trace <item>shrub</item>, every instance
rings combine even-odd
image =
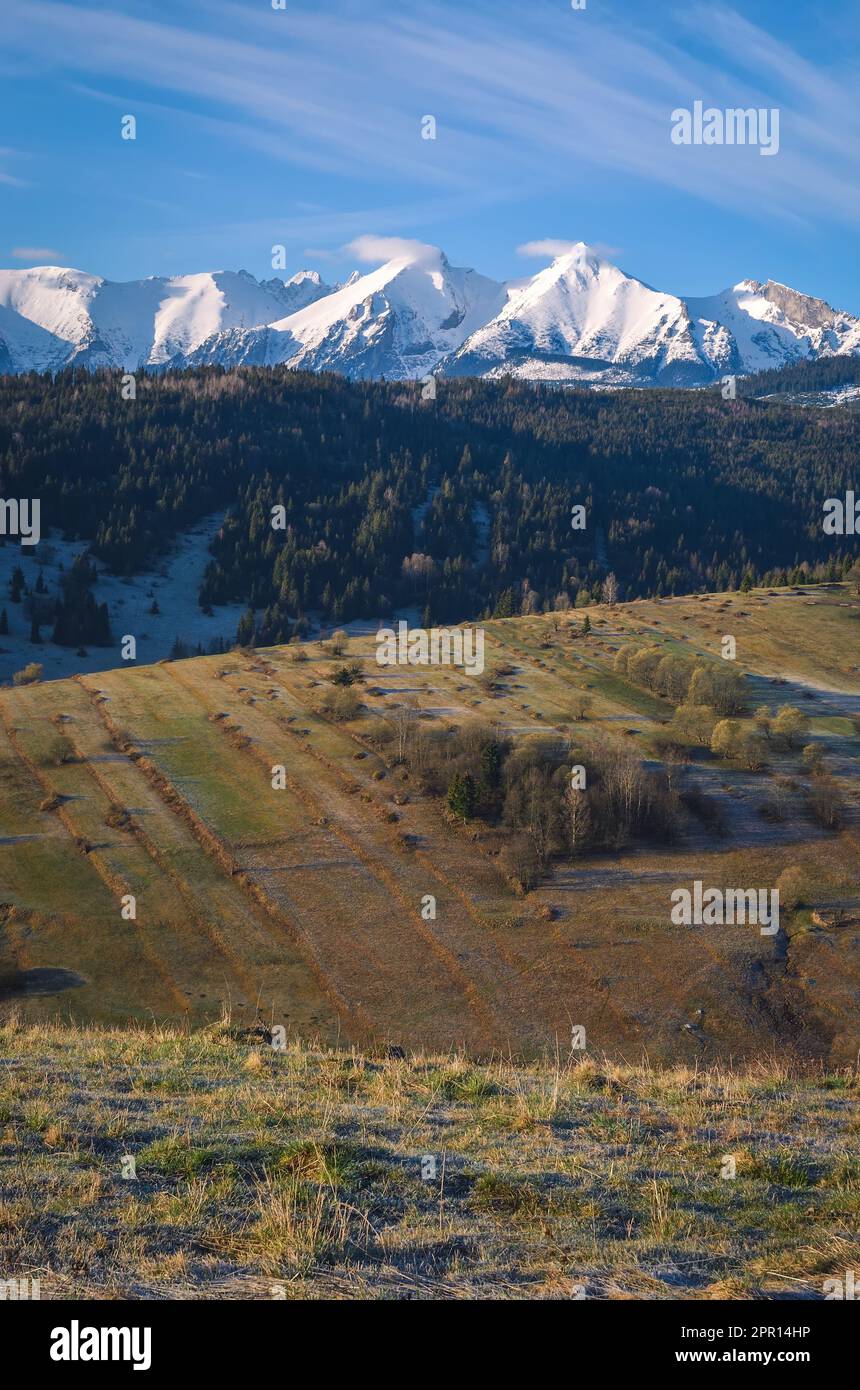
[[[676,709],[669,729],[684,741],[703,746],[709,746],[716,722],[714,711],[709,707],[704,705],[684,704]]]
[[[508,839],[499,856],[499,866],[503,874],[519,894],[525,893],[535,886],[539,881],[543,866],[533,842],[526,834],[518,834]]]
[[[811,773],[822,773],[825,769],[825,763],[823,749],[820,744],[813,744],[811,743],[804,746],[802,753],[802,758],[805,765]]]
[[[337,722],[344,722],[356,718],[362,707],[359,697],[352,689],[344,688],[330,693],[324,697],[320,707],[323,713]]]
[[[581,692],[574,692],[570,699],[570,704],[569,708],[571,717],[577,721],[582,721],[586,719],[590,713],[593,703],[593,698]]]
[[[688,703],[711,706],[719,715],[728,716],[743,713],[747,707],[747,698],[743,676],[726,662],[720,664],[712,663],[695,668],[687,694]]]
[[[780,740],[785,747],[790,750],[795,746],[795,742],[808,733],[810,724],[809,717],[796,707],[782,706],[772,724],[772,736]]]
[[[46,764],[58,767],[73,760],[74,756],[74,750],[70,740],[58,733],[51,741],[46,753]]]
[[[361,680],[363,675],[363,670],[360,663],[353,663],[349,666],[342,666],[329,677],[334,685],[345,687],[350,686]]]
[[[711,751],[717,756],[727,760],[734,758],[737,754],[740,740],[740,724],[734,720],[721,720],[715,725],[711,738]]]
[[[806,869],[797,865],[792,865],[783,870],[777,879],[776,886],[780,895],[780,903],[787,911],[792,911],[805,903],[809,893],[808,874]]]
[[[44,668],[42,664],[35,662],[27,664],[24,668],[13,675],[13,685],[20,686],[40,682],[44,673]]]
[[[830,775],[817,775],[812,781],[807,801],[809,811],[814,821],[827,830],[836,831],[844,825],[846,817],[846,803],[838,783]]]

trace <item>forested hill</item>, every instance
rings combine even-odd
[[[350,383],[338,376],[296,373],[285,368],[205,369],[138,377],[134,400],[124,400],[119,373],[27,375],[0,380],[0,496],[41,499],[42,530],[90,538],[94,553],[120,573],[146,569],[176,533],[219,508],[230,509],[201,593],[201,604],[240,599],[257,609],[256,640],[284,641],[311,610],[333,623],[413,604],[431,621],[454,621],[591,599],[611,569],[625,597],[666,594],[838,576],[858,555],[858,539],[823,534],[822,503],[857,485],[860,430],[857,414],[685,391],[562,391],[506,381],[438,381],[435,400],[425,400],[417,383]],[[571,529],[571,508],[585,506],[585,530]],[[283,504],[285,530],[271,528],[271,509]]]
[[[837,355],[812,361],[804,361],[785,366],[771,371],[751,374],[737,380],[737,393],[747,397],[759,397],[781,393],[793,395],[832,391],[860,386],[860,357],[845,355]]]

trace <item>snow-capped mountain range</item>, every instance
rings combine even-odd
[[[533,380],[601,385],[704,385],[725,373],[747,373],[841,353],[860,354],[860,319],[778,283],[747,280],[709,298],[683,298],[653,289],[626,273],[583,243],[577,243],[530,278],[500,284],[472,270],[452,267],[441,249],[409,243],[382,266],[332,287],[313,270],[260,282],[246,272],[222,271],[118,283],[77,270],[55,267],[0,271],[0,373],[53,370],[69,365],[159,369],[201,364],[286,364],[306,370],[334,370],[353,378],[416,379],[429,374],[498,376],[506,373]]]

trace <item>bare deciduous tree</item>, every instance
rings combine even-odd
[[[611,608],[617,604],[619,596],[619,587],[614,573],[609,573],[603,582],[601,592],[602,602]]]

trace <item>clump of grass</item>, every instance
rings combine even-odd
[[[494,1081],[484,1072],[470,1068],[442,1071],[430,1079],[434,1095],[442,1101],[471,1104],[498,1094],[498,1089]]]
[[[670,1182],[653,1177],[648,1187],[649,1233],[655,1242],[662,1245],[675,1237],[689,1221],[678,1208],[676,1192]]]
[[[779,1152],[772,1154],[755,1152],[751,1154],[739,1155],[737,1163],[738,1176],[755,1180],[762,1180],[772,1185],[790,1188],[807,1188],[814,1185],[815,1181],[814,1173],[808,1165],[797,1159],[794,1154]]]
[[[245,1252],[269,1275],[307,1273],[316,1265],[333,1261],[350,1239],[351,1209],[324,1186],[310,1187],[294,1178],[285,1184],[266,1179],[257,1189],[258,1217],[242,1242]]]
[[[480,1210],[534,1218],[543,1210],[543,1202],[539,1189],[531,1183],[491,1173],[484,1173],[476,1181],[472,1189],[471,1200],[474,1206]]]
[[[832,1168],[830,1175],[831,1180],[838,1189],[853,1192],[860,1192],[860,1157],[853,1154],[844,1154],[838,1157]]]
[[[278,1160],[276,1167],[277,1174],[287,1174],[291,1179],[326,1184],[333,1188],[344,1185],[353,1173],[356,1165],[356,1156],[349,1146],[344,1144],[322,1144],[313,1139],[297,1140],[285,1149]]]
[[[189,1178],[195,1177],[210,1157],[208,1150],[192,1146],[189,1135],[173,1134],[153,1141],[141,1150],[137,1157],[137,1168],[140,1176],[148,1169],[170,1176]]]
[[[604,1068],[591,1058],[585,1058],[571,1067],[569,1074],[569,1083],[573,1091],[578,1094],[601,1093],[611,1088],[611,1083]]]
[[[55,1118],[54,1107],[45,1101],[33,1101],[24,1105],[22,1113],[24,1122],[28,1129],[35,1133],[43,1134],[48,1131]]]

